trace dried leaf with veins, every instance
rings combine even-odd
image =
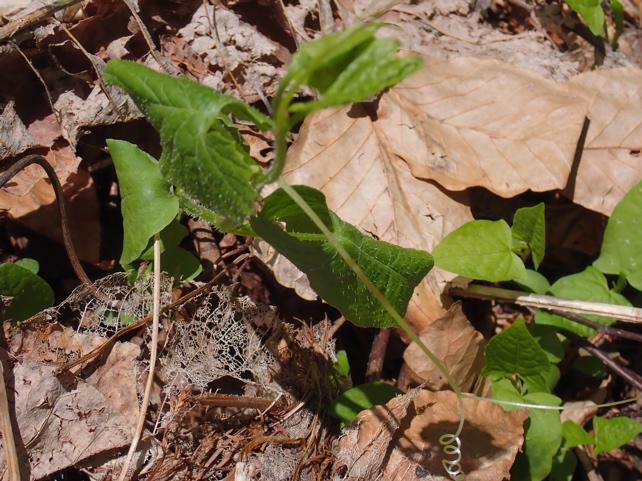
[[[433,184],[413,177],[406,163],[394,154],[394,149],[379,120],[373,120],[363,106],[357,106],[326,110],[309,116],[304,123],[297,140],[290,150],[284,176],[291,184],[307,184],[324,191],[329,207],[343,219],[379,239],[403,246],[430,250],[446,234],[472,218],[469,208],[461,202],[466,200],[466,195],[449,195]],[[449,276],[434,268],[416,291],[409,307],[409,320],[420,329],[443,312],[439,298],[444,280]],[[277,277],[282,284],[289,282],[277,271]]]
[[[588,115],[590,122],[583,153],[579,165],[573,198],[574,202],[609,216],[617,203],[642,177],[642,75],[642,71],[634,69],[615,69],[590,72],[578,76],[568,82],[571,91],[584,99],[588,104]]]
[[[359,419],[339,440],[335,448],[336,458],[335,469],[346,470],[342,478],[347,481],[370,481],[376,479],[388,481],[421,481],[428,479],[439,481],[448,480],[441,462],[444,458],[438,440],[441,435],[455,432],[459,419],[458,404],[455,394],[450,391],[431,392],[426,390],[416,390],[404,396],[396,397],[383,406],[378,406],[359,414]],[[464,403],[466,419],[461,437],[462,447],[462,466],[466,474],[466,479],[472,481],[500,481],[508,477],[510,468],[523,442],[523,423],[527,416],[524,410],[506,412],[497,405],[489,402],[466,399]]]
[[[469,391],[484,365],[484,340],[482,334],[473,327],[462,310],[461,303],[454,303],[446,314],[432,323],[419,333],[421,339],[436,357],[442,360],[451,376],[458,382],[462,390]],[[420,349],[417,344],[412,343],[406,349],[403,356],[404,361],[410,369],[418,378],[419,382],[425,382],[428,389],[435,391],[449,387],[442,374]]]
[[[426,68],[394,88],[381,99],[378,123],[388,139],[395,154],[407,162],[414,176],[435,181],[448,190],[460,190],[473,186],[482,186],[501,196],[512,196],[527,190],[542,191],[563,188],[566,184],[586,111],[586,104],[582,99],[569,95],[565,89],[554,82],[497,61],[460,58],[449,60],[426,58]]]

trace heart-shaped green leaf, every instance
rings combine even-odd
[[[158,161],[134,145],[124,141],[109,139],[107,143],[115,166],[119,182],[124,229],[124,242],[120,262],[124,267],[140,257],[152,237],[164,229],[177,215],[179,206],[177,197],[172,193],[169,185],[163,178],[161,174]]]
[[[524,274],[525,267],[522,261],[512,250],[512,239],[510,227],[505,221],[476,220],[465,224],[449,234],[434,248],[433,254],[436,265],[445,270],[474,279],[496,282],[516,279]]]
[[[608,222],[605,232],[600,255],[593,265],[602,272],[608,274],[624,275],[630,284],[638,290],[642,291],[642,182],[640,182],[625,195],[615,208]]]
[[[0,320],[4,320],[9,319],[15,322],[23,320],[53,305],[54,299],[54,293],[50,286],[39,276],[30,270],[17,264],[10,263],[0,264],[0,295],[3,296],[11,297],[10,304],[4,312],[0,312]]]

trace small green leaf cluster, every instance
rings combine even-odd
[[[529,256],[536,270],[544,257],[545,243],[545,211],[544,204],[517,210],[511,229],[505,221],[473,221],[451,232],[433,252],[436,265],[459,274],[485,281],[512,281],[540,294],[551,294],[559,298],[625,305],[631,305],[630,301],[619,292],[627,285],[642,291],[640,263],[642,256],[642,182],[630,189],[616,207],[607,225],[599,258],[584,270],[561,278],[551,285],[540,273],[525,268],[522,260]],[[492,382],[493,397],[500,400],[559,407],[561,400],[552,393],[561,375],[557,366],[564,354],[564,333],[569,332],[582,336],[591,336],[596,330],[538,309],[534,324],[527,326],[520,316],[511,327],[489,340],[486,350],[486,364],[483,372]],[[593,420],[595,438],[578,436],[579,426],[561,425],[559,411],[530,408],[524,447],[513,468],[513,474],[519,479],[541,480],[550,474],[552,479],[570,479],[578,459],[569,448],[578,444],[594,444],[596,454],[619,447],[640,433],[640,423],[624,417],[608,420],[598,417]],[[597,316],[586,316],[603,325],[611,324],[613,319]],[[618,281],[611,287],[605,274],[619,276]],[[603,366],[598,362],[598,366],[591,366],[590,375]],[[578,369],[586,369],[588,363],[578,363]],[[620,426],[618,432],[610,426]]]
[[[5,263],[0,265],[0,296],[9,298],[7,302],[8,306],[4,310],[0,310],[0,320],[10,320],[14,322],[21,321],[53,305],[54,299],[54,292],[44,279],[38,275],[39,267],[38,262],[32,259],[22,259],[14,263]]]
[[[606,27],[606,15],[603,7],[603,3],[608,3],[615,23],[615,32],[611,42],[612,47],[617,49],[617,40],[622,33],[624,28],[624,8],[620,0],[611,0],[607,2],[602,2],[602,0],[565,0],[569,7],[578,14],[581,19],[586,23],[592,34],[609,42],[608,33]]]

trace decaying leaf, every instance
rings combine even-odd
[[[15,396],[15,411],[23,445],[29,450],[30,473],[32,479],[39,479],[67,467],[82,465],[88,459],[103,452],[126,447],[131,440],[138,411],[135,362],[140,350],[134,343],[117,343],[103,364],[85,380],[68,377],[56,377],[55,372],[59,364],[87,352],[103,342],[104,338],[76,333],[73,329],[51,324],[46,332],[22,330],[12,339],[12,353],[20,360],[13,371]],[[2,450],[0,469],[4,470],[4,450]]]
[[[528,190],[541,191],[564,188],[586,112],[586,105],[581,99],[568,95],[565,89],[550,81],[500,62],[467,58],[445,60],[426,57],[426,68],[391,90],[380,102],[379,121],[395,154],[406,161],[415,177],[434,180],[447,189],[461,190],[471,186],[482,186],[502,196],[514,195]]]
[[[444,364],[451,375],[460,385],[465,392],[470,389],[484,364],[484,340],[482,334],[474,329],[462,310],[461,303],[454,303],[446,314],[433,322],[420,333],[420,338],[426,345]],[[405,362],[412,372],[431,390],[438,390],[447,388],[447,383],[440,372],[415,343],[411,343],[406,349],[403,356]]]
[[[349,481],[370,481],[376,479],[384,481],[422,481],[428,478],[441,481],[449,479],[442,465],[443,455],[439,441],[440,436],[455,432],[459,419],[458,402],[454,393],[449,391],[432,392],[425,390],[415,390],[408,394],[393,399],[386,404],[360,413],[358,422],[338,440],[335,450],[337,457],[334,469],[343,471],[342,479]],[[486,401],[464,400],[466,420],[461,436],[462,466],[466,474],[466,479],[474,481],[501,481],[509,476],[509,470],[523,442],[523,423],[526,418],[525,411],[506,412],[497,405]]]
[[[568,82],[572,92],[585,100],[588,104],[588,115],[590,122],[583,152],[579,165],[573,198],[574,202],[609,216],[617,203],[642,177],[642,71],[634,69],[612,69],[595,71],[581,74]]]
[[[5,105],[0,114],[0,159],[16,156],[36,143],[19,117],[15,110],[15,105],[12,100]]]

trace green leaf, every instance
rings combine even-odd
[[[290,111],[305,114],[327,107],[352,103],[366,99],[399,82],[421,68],[423,61],[417,57],[401,57],[397,55],[399,45],[397,41],[390,39],[376,39],[375,34],[382,24],[370,24],[354,26],[346,31],[329,34],[301,46],[294,56],[280,87],[281,91],[296,89],[301,85],[308,85],[320,91],[319,100],[290,105]]]
[[[15,322],[24,320],[41,311],[53,305],[54,299],[54,293],[50,286],[40,277],[28,269],[19,265],[11,263],[0,264],[0,295],[13,298],[9,306],[0,315],[0,320],[11,320]]]
[[[526,243],[530,250],[532,259],[536,270],[538,269],[541,262],[544,257],[546,240],[545,235],[545,208],[544,203],[540,203],[532,207],[521,208],[516,211],[513,220],[512,231],[513,237]]]
[[[230,230],[242,223],[254,212],[256,199],[264,178],[262,170],[249,155],[249,150],[226,116],[231,113],[241,119],[253,121],[262,128],[270,128],[272,124],[268,118],[233,97],[226,96],[185,78],[167,76],[135,63],[119,60],[111,60],[108,64],[105,73],[106,80],[126,90],[160,133],[163,152],[160,161],[161,172],[166,180],[180,188],[193,203],[213,211],[220,221],[217,225],[221,230]]]
[[[543,275],[536,271],[530,269],[526,269],[512,281],[532,292],[539,294],[546,294],[550,289],[550,285],[547,279]]]
[[[618,49],[618,40],[624,30],[624,8],[622,3],[618,0],[611,0],[611,9],[613,18],[615,25],[615,30],[611,44],[614,49]]]
[[[381,381],[356,386],[344,392],[332,403],[328,406],[327,410],[328,414],[347,423],[354,421],[357,417],[359,412],[377,405],[384,404],[396,396],[404,393],[400,390]]]
[[[630,306],[630,302],[620,294],[609,289],[605,276],[593,267],[588,266],[584,271],[561,278],[551,286],[550,292],[557,297],[564,299],[568,299],[599,302]],[[552,325],[569,330],[583,336],[589,336],[595,333],[594,329],[574,322],[559,316],[542,311],[537,311],[535,320],[539,324]],[[590,315],[585,316],[607,326],[615,321],[611,318]]]
[[[511,471],[511,479],[521,479],[533,481],[540,481],[550,474],[553,466],[553,460],[560,446],[562,438],[562,430],[559,411],[530,408],[529,413],[529,418],[525,436],[524,451],[517,459]],[[544,405],[559,406],[562,401],[555,396],[545,393],[530,393],[523,397],[525,402]]]
[[[491,386],[492,398],[498,400],[523,403],[524,401],[521,395],[510,379],[501,377],[499,378],[491,379]],[[521,407],[506,405],[502,405],[502,408],[507,411],[511,411],[517,409],[522,409]]]
[[[605,33],[604,26],[605,18],[605,14],[601,4],[601,0],[566,0],[566,1],[570,8],[576,12],[584,21],[594,35],[604,37]]]
[[[511,230],[505,221],[476,220],[465,224],[449,234],[435,247],[433,254],[436,265],[445,270],[471,278],[495,282],[513,280],[523,275],[525,268],[521,259],[512,252],[512,243]]]
[[[283,190],[279,189],[265,199],[261,214],[251,219],[251,225],[254,231],[307,275],[312,287],[325,301],[339,309],[345,317],[357,325],[372,327],[391,327],[397,324],[343,260],[324,236]],[[433,266],[432,257],[425,251],[404,248],[367,237],[349,224],[344,222],[327,208],[324,195],[320,192],[307,186],[295,186],[297,191],[320,217],[344,248],[400,314],[404,314],[414,289]],[[286,222],[285,230],[272,221]]]
[[[620,447],[626,444],[632,440],[642,432],[642,423],[624,416],[607,419],[596,415],[593,419],[593,426],[595,433],[595,455],[606,452]]]
[[[350,366],[346,350],[341,350],[336,352],[336,360],[333,364],[335,371],[340,375],[346,377],[350,375]]]
[[[38,274],[39,270],[39,263],[37,260],[29,258],[25,258],[18,260],[13,264],[18,265],[28,270],[34,274]]]
[[[485,350],[486,364],[482,372],[487,376],[496,376],[511,378],[516,374],[527,383],[530,392],[539,391],[548,391],[547,377],[551,366],[545,352],[528,330],[521,315],[516,320],[512,326],[492,338],[488,343]]]
[[[550,477],[550,481],[572,481],[577,464],[577,458],[574,452],[571,450],[560,449],[554,457]]]
[[[545,352],[549,362],[556,364],[561,361],[565,354],[565,349],[556,328],[554,326],[550,326],[537,324],[531,324],[529,327],[529,331]]]
[[[594,438],[589,434],[580,426],[571,420],[567,420],[562,425],[563,444],[562,447],[567,449],[583,445],[589,445],[594,443]]]
[[[171,275],[177,282],[191,280],[198,276],[203,270],[199,260],[190,252],[184,249],[179,246],[181,242],[188,234],[187,230],[176,218],[160,232],[161,248],[161,270]],[[140,257],[145,260],[149,261],[153,261],[153,245],[151,245]]]
[[[638,290],[642,292],[642,182],[640,182],[625,195],[615,208],[609,220],[606,228],[599,258],[592,264],[598,269],[605,274],[625,275],[629,283]]]
[[[124,242],[120,262],[124,266],[129,265],[141,255],[152,237],[158,233],[174,219],[178,212],[178,201],[161,175],[158,162],[153,158],[133,144],[124,141],[108,139],[107,143],[116,169],[121,197],[121,210],[123,218],[124,236]]]

